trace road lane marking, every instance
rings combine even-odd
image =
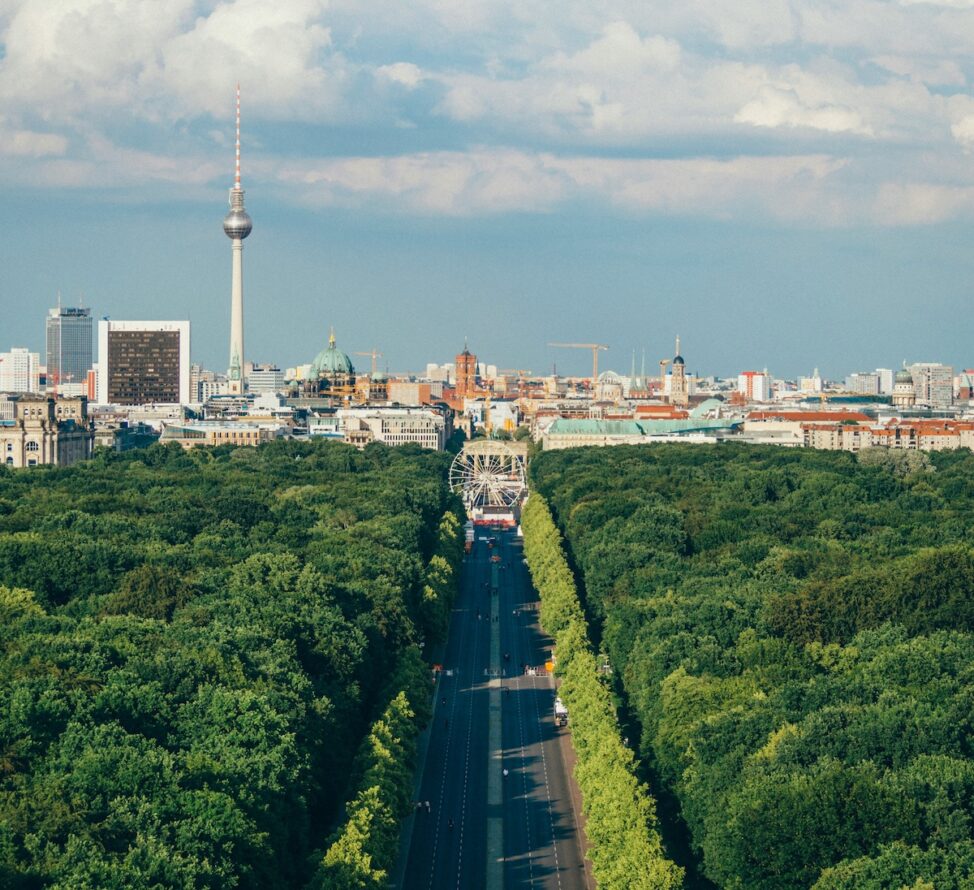
[[[503,748],[501,686],[500,625],[499,605],[501,598],[499,583],[495,592],[490,592],[490,633],[489,666],[493,675],[488,682],[488,732],[486,865],[485,876],[487,890],[502,890],[504,881],[503,863],[504,853],[503,796],[502,774],[503,764]]]
[[[472,723],[474,707],[475,693],[474,687],[477,669],[480,637],[479,619],[478,626],[474,636],[474,646],[470,682],[467,692],[469,696],[466,745],[464,766],[463,785],[461,800],[461,809],[459,819],[459,841],[457,851],[458,858],[457,865],[457,888],[461,887],[461,883],[463,867],[463,842],[465,827],[467,794],[469,785],[470,750],[472,737]]]
[[[558,887],[561,888],[561,870],[558,858],[557,842],[555,836],[554,819],[545,752],[543,719],[538,706],[538,696],[535,695],[535,706],[540,732],[540,747],[544,778],[546,799],[551,837],[551,845],[553,853]]]
[[[437,854],[440,831],[443,817],[446,782],[449,771],[449,756],[453,734],[447,732],[443,758],[443,768],[435,823],[433,845],[431,855],[429,888],[433,887],[437,864]],[[463,678],[457,670],[454,676],[454,682],[451,688],[450,715],[448,719],[453,720],[456,708],[457,688]],[[466,637],[467,621],[461,619],[460,628],[460,638],[458,646],[458,652],[464,652],[463,644]],[[458,608],[453,612],[463,612],[469,610]],[[457,660],[458,666],[460,661],[458,656]],[[433,729],[435,733],[435,722]]]

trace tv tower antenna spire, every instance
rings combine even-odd
[[[240,145],[240,87],[238,82],[236,89],[235,146],[235,167],[234,184],[229,193],[230,210],[223,222],[224,233],[232,240],[232,276],[231,299],[230,356],[228,373],[230,394],[241,395],[245,389],[244,368],[242,242],[252,231],[252,221],[244,207],[244,191],[241,184]]]
[[[234,189],[241,189],[240,138],[240,87],[238,82],[236,89],[236,126],[235,130],[236,134],[235,147],[235,180]]]

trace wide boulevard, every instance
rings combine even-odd
[[[459,596],[454,606],[442,672],[438,678],[433,721],[425,756],[403,887],[431,890],[438,888],[583,888],[587,887],[566,760],[570,753],[568,729],[554,726],[554,684],[544,665],[550,659],[551,641],[542,634],[537,621],[537,598],[524,565],[520,539],[511,531],[478,530],[473,552],[465,560]]]

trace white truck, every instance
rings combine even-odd
[[[564,704],[560,697],[556,697],[554,705],[554,720],[555,726],[568,726],[568,710]]]

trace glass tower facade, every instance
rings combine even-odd
[[[70,308],[58,307],[50,310],[46,320],[46,352],[47,384],[49,388],[63,384],[82,384],[86,382],[88,372],[92,367],[92,321],[90,308]]]

